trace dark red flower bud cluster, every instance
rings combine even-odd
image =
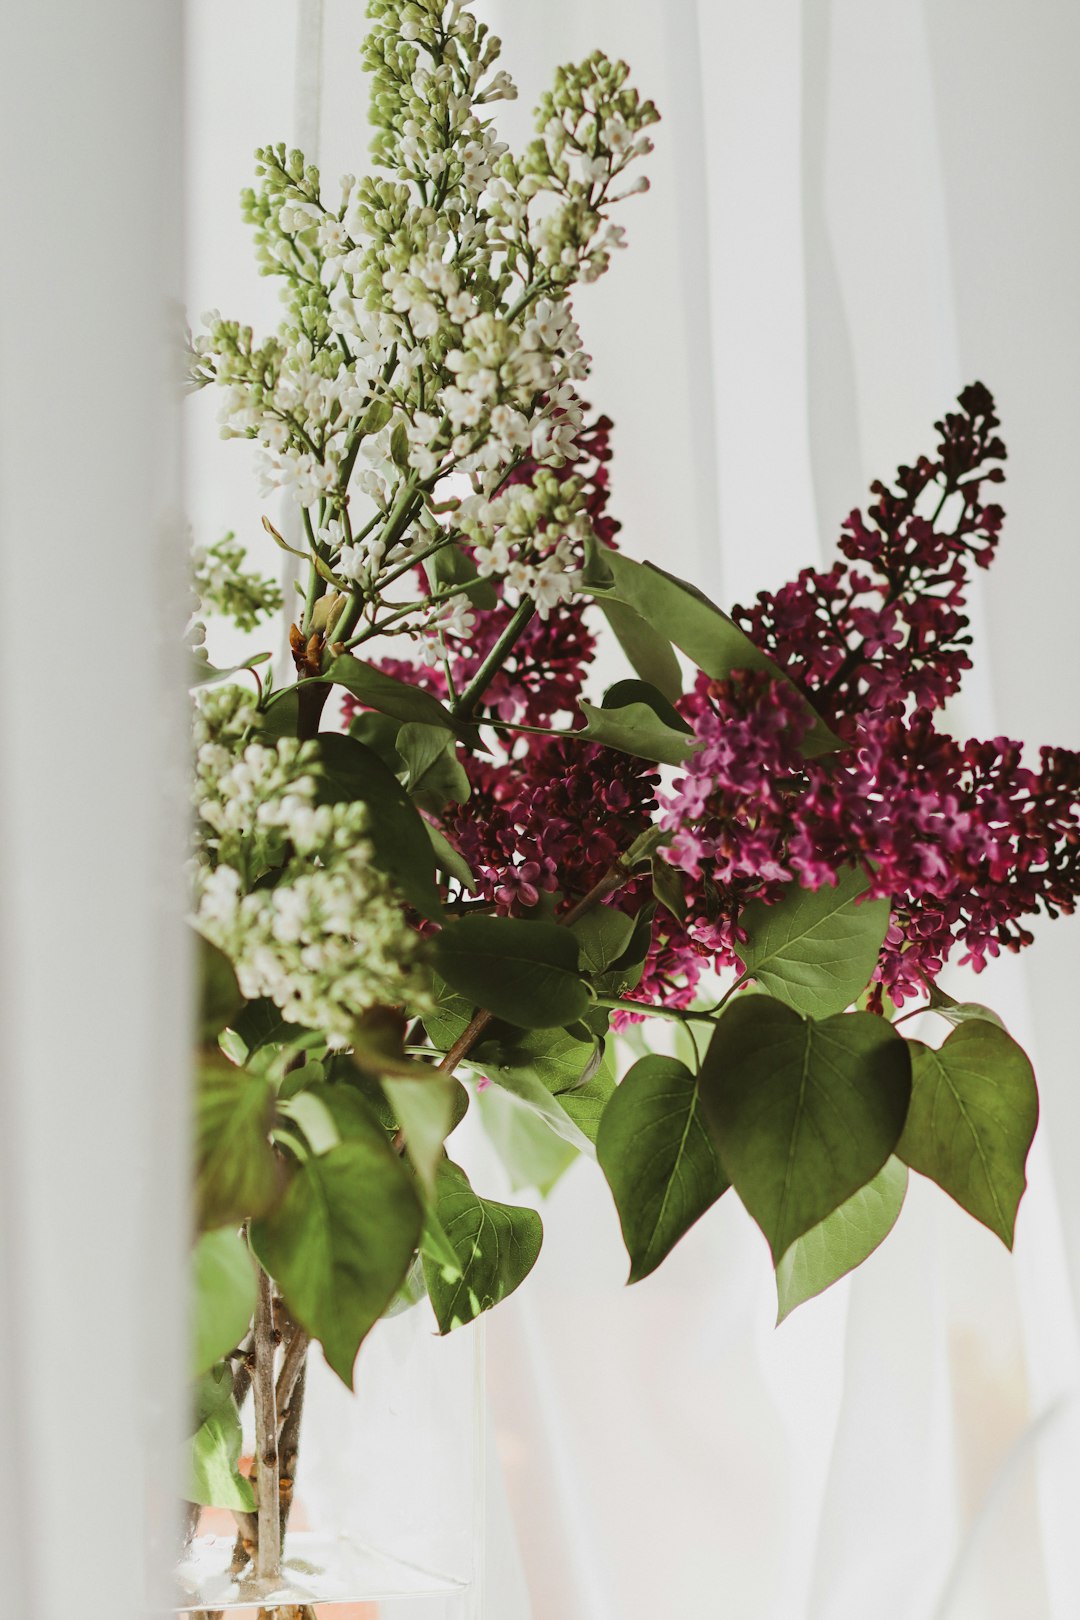
[[[698,946],[711,928],[718,966],[738,958],[737,918],[756,862],[761,898],[777,899],[790,881],[811,889],[834,883],[843,866],[861,866],[872,893],[893,900],[893,920],[876,972],[877,985],[898,1002],[925,991],[957,944],[977,970],[1003,947],[1017,949],[1032,939],[1024,917],[1073,910],[1080,891],[1080,755],[1044,748],[1039,770],[1024,767],[1021,746],[1005,738],[962,744],[936,729],[933,714],[957,688],[970,659],[964,603],[969,563],[989,566],[1001,524],[1001,509],[982,500],[983,486],[1000,482],[1003,452],[989,392],[976,384],[960,395],[960,412],[945,417],[937,457],[900,470],[895,490],[876,483],[868,519],[854,512],[844,527],[839,548],[856,567],[839,562],[826,572],[805,570],[796,581],[734,616],[812,701],[846,744],[840,751],[808,762],[797,757],[804,726],[791,716],[791,692],[780,682],[700,680],[684,707],[702,742],[665,809],[665,823],[675,834],[667,856],[694,884],[690,924],[680,942],[666,921],[656,952],[673,975],[680,945],[689,973],[700,971]]]

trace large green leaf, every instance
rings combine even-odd
[[[355,1359],[361,1342],[400,1288],[421,1235],[422,1209],[408,1171],[390,1147],[384,1131],[373,1118],[366,1129],[355,1114],[349,1138],[323,1156],[308,1159],[297,1170],[280,1205],[270,1218],[253,1223],[250,1237],[257,1257],[279,1286],[292,1315],[322,1346],[328,1363],[351,1389]],[[351,1092],[349,1087],[327,1087],[327,1091]]]
[[[573,924],[572,931],[579,941],[580,963],[582,970],[590,974],[603,972],[622,956],[629,946],[635,930],[636,918],[611,906],[600,905],[585,914]]]
[[[435,875],[434,852],[423,821],[400,782],[373,751],[353,737],[330,733],[320,733],[318,740],[324,778],[319,791],[323,802],[362,802],[369,811],[368,832],[377,863],[387,872],[408,902],[429,919],[438,915],[441,909]]]
[[[205,1232],[196,1243],[192,1257],[191,1305],[193,1348],[193,1374],[197,1376],[206,1372],[239,1344],[247,1332],[256,1304],[256,1281],[249,1251],[235,1226]]]
[[[322,678],[342,685],[365,706],[405,722],[418,722],[454,731],[459,729],[457,723],[439,700],[424,690],[388,675],[348,653],[336,659]]]
[[[534,1210],[483,1199],[474,1192],[464,1172],[452,1161],[445,1161],[438,1172],[436,1214],[458,1257],[461,1275],[452,1279],[425,1256],[425,1274],[440,1333],[445,1334],[494,1306],[516,1289],[535,1264],[542,1242],[542,1222]]]
[[[636,673],[661,692],[672,703],[682,694],[682,679],[679,664],[669,640],[635,610],[612,596],[598,598],[599,606]]]
[[[881,1243],[897,1221],[905,1197],[908,1177],[906,1167],[894,1154],[876,1176],[818,1224],[792,1243],[776,1265],[779,1324],[799,1305],[820,1293],[861,1264]]]
[[[471,1060],[487,1074],[500,1082],[524,1074],[536,1078],[551,1094],[559,1094],[585,1084],[595,1071],[600,1057],[598,1041],[584,1025],[576,1025],[569,1029],[560,1028],[524,1032],[514,1031],[515,1039],[486,1040],[474,1049]]]
[[[579,738],[596,742],[634,756],[675,766],[680,764],[699,746],[692,730],[659,690],[642,681],[622,681],[606,692],[601,708],[579,699],[579,706],[588,724],[576,734]]]
[[[525,1028],[544,1028],[571,1023],[582,1017],[589,1006],[588,995],[577,973],[578,945],[572,932],[553,923],[503,917],[465,917],[446,924],[434,941],[434,962],[442,978],[454,989],[498,1017]]]
[[[196,1218],[201,1231],[227,1225],[267,1212],[274,1204],[280,1192],[280,1169],[269,1139],[274,1103],[274,1091],[265,1079],[248,1074],[214,1053],[203,1054],[197,1078],[194,1154]]]
[[[558,1094],[558,1102],[586,1137],[595,1145],[604,1112],[616,1088],[615,1076],[610,1066],[610,1057],[606,1052],[597,1071],[586,1083]]]
[[[748,974],[778,999],[804,1015],[823,1019],[845,1010],[868,984],[889,925],[891,907],[887,899],[862,900],[869,885],[863,873],[847,867],[840,872],[836,886],[810,891],[791,885],[774,906],[752,901],[739,918],[749,938],[739,950]]]
[[[527,1070],[489,1069],[485,1066],[484,1071],[500,1088],[514,1099],[516,1105],[530,1111],[543,1120],[548,1127],[578,1151],[590,1157],[594,1156],[593,1142],[582,1131],[562,1105],[562,1098],[554,1095],[535,1074]]]
[[[587,577],[587,587],[594,591],[601,606],[613,599],[629,607],[682,650],[706,674],[721,681],[737,670],[761,671],[793,685],[775,663],[753,643],[731,619],[694,586],[649,563],[638,563],[623,553],[607,552],[595,555],[591,575]],[[810,756],[836,749],[839,741],[803,697],[812,724],[804,741],[804,752]]]
[[[232,1375],[227,1365],[220,1364],[201,1378],[196,1386],[196,1430],[184,1449],[183,1492],[185,1499],[199,1505],[248,1512],[255,1511],[256,1501],[250,1482],[240,1474],[238,1465],[242,1446],[242,1427],[232,1392]]]
[[[470,1022],[475,1006],[472,997],[459,994],[437,973],[431,971],[426,997],[431,1010],[423,1014],[424,1027],[433,1044],[443,1052],[448,1051]]]
[[[597,1155],[614,1197],[631,1265],[629,1282],[637,1281],[653,1272],[680,1238],[722,1194],[729,1184],[701,1118],[698,1078],[678,1059],[653,1054],[640,1059],[628,1072],[604,1110],[597,1139]]]
[[[1025,1162],[1038,1120],[1039,1102],[1032,1066],[1022,1048],[1001,1028],[982,1019],[960,1023],[937,1050],[910,1041],[913,1074],[911,1105],[897,1154],[912,1168],[934,1180],[965,1209],[1012,1247],[1017,1209],[1026,1185]]]
[[[513,1096],[499,1087],[493,1085],[477,1092],[476,1102],[485,1131],[494,1145],[514,1193],[532,1187],[546,1197],[564,1172],[580,1155],[563,1136],[558,1134],[536,1113],[520,1106]]]
[[[908,1046],[886,1021],[869,1013],[840,1014],[819,1023],[805,1018],[766,995],[752,994],[735,1001],[719,1021],[702,1066],[701,1087],[705,1117],[725,1173],[768,1240],[776,1263],[791,1245],[877,1175],[896,1146],[904,1125],[911,1087]]]

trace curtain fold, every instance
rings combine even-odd
[[[183,1319],[189,983],[183,927],[187,726],[181,641],[185,613],[177,426],[180,270],[180,8],[117,0],[79,7],[47,1],[5,8],[0,19],[0,129],[7,158],[5,250],[0,261],[0,536],[6,609],[0,656],[0,729],[4,764],[0,1120],[2,1323],[0,1330],[0,1560],[3,1611],[30,1620],[113,1620],[145,1614],[164,1594],[146,1575],[165,1574],[165,1542],[173,1541],[180,1421],[171,1399],[186,1371]]]
[[[900,8],[864,0],[671,0],[479,0],[477,11],[503,35],[522,101],[498,109],[500,129],[517,144],[531,132],[530,107],[555,65],[600,46],[627,59],[661,109],[649,195],[626,205],[629,249],[576,306],[595,365],[588,398],[616,419],[613,503],[630,554],[656,556],[728,604],[830,558],[840,523],[870,482],[931,444],[932,426],[964,383],[980,376],[997,394],[1011,455],[1001,556],[974,596],[977,664],[949,718],[957,732],[1080,746],[1074,606],[1079,585],[1068,479],[1080,427],[1080,308],[1073,288],[1080,241],[1080,108],[1069,78],[1080,51],[1080,11],[1063,0],[1042,0],[1022,14],[1003,0],[935,0]],[[978,981],[958,971],[953,987],[998,1006],[1037,1064],[1044,1110],[1013,1258],[931,1186],[918,1185],[889,1244],[859,1273],[776,1328],[767,1247],[730,1199],[687,1236],[660,1273],[628,1291],[617,1219],[594,1165],[577,1165],[544,1206],[546,1245],[527,1289],[492,1315],[488,1350],[494,1438],[520,1555],[519,1571],[496,1480],[487,1612],[499,1620],[648,1620],[660,1614],[730,1620],[1016,1620],[1070,1620],[1080,1609],[1076,1512],[1080,1504],[1080,1352],[1075,1299],[1080,1276],[1080,1183],[1072,1169],[1080,1112],[1069,1010],[1080,953],[1077,925],[1057,924],[1028,959],[997,963]],[[295,5],[190,0],[191,141],[203,187],[188,208],[195,300],[212,295],[271,324],[277,309],[267,284],[253,288],[233,194],[214,174],[244,172],[253,142],[278,136],[293,92]],[[366,149],[365,98],[355,53],[362,25],[356,0],[324,0],[319,144],[329,179]],[[250,499],[243,458],[211,458],[209,429],[196,443],[195,519],[218,525]],[[493,1163],[483,1189],[500,1195]]]

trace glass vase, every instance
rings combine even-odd
[[[283,1542],[280,1579],[262,1583],[237,1547],[237,1522],[228,1510],[201,1508],[178,1567],[174,1613],[195,1615],[245,1613],[271,1620],[309,1620],[313,1610],[330,1620],[473,1620],[478,1616],[483,1513],[483,1327],[478,1323],[440,1339],[427,1299],[377,1323],[360,1350],[352,1394],[327,1366],[317,1345],[309,1350],[293,1495]],[[244,1434],[241,1470],[246,1472],[255,1441],[250,1399],[241,1412]]]

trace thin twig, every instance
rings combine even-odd
[[[255,1362],[252,1384],[255,1414],[256,1448],[258,1463],[258,1541],[255,1558],[256,1574],[261,1580],[272,1580],[280,1575],[280,1529],[278,1507],[278,1431],[275,1386],[275,1347],[273,1289],[270,1278],[260,1265],[258,1272],[258,1292],[254,1323],[254,1342]]]
[[[278,1421],[279,1444],[282,1430],[288,1417],[290,1404],[299,1376],[304,1366],[309,1344],[308,1336],[300,1326],[296,1325],[289,1340],[280,1367],[276,1389],[276,1401]]]
[[[292,1387],[290,1402],[282,1420],[279,1444],[279,1533],[283,1544],[293,1501],[296,1467],[298,1455],[300,1429],[305,1393],[307,1369],[306,1359],[300,1359]]]

